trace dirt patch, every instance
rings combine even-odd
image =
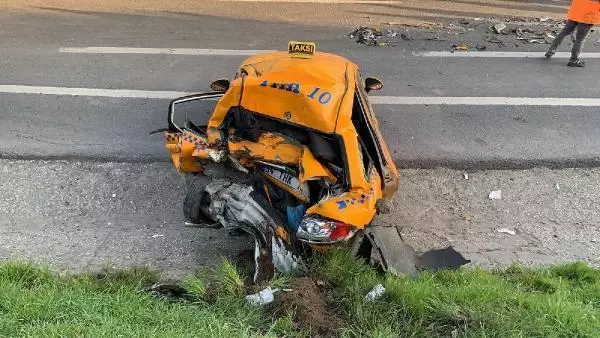
[[[348,0],[312,2],[308,0],[269,0],[247,1],[183,0],[172,1],[162,0],[99,0],[0,0],[0,9],[68,13],[92,16],[102,12],[123,13],[156,13],[178,17],[198,15],[207,15],[228,18],[236,18],[272,22],[290,22],[331,27],[350,27],[356,25],[374,26],[388,23],[414,25],[428,25],[433,21],[463,18],[487,17],[491,15],[498,16],[554,17],[563,18],[568,9],[566,4],[555,5],[541,4],[522,4],[518,1],[494,0],[463,1],[445,0],[431,0],[427,1],[417,0],[380,1],[376,0],[371,2],[359,1],[350,4]]]
[[[311,278],[307,277],[303,277],[296,280],[291,287],[292,292],[284,292],[275,307],[275,314],[294,313],[294,323],[301,329],[309,330],[312,336],[332,336],[336,331],[344,326],[343,320],[335,313],[328,306],[325,292],[319,288]]]

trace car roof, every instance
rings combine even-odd
[[[333,54],[316,52],[311,58],[293,58],[286,52],[271,52],[254,56],[247,59],[241,64],[240,70],[248,74],[236,84],[240,87],[240,105],[249,110],[257,113],[324,132],[334,133],[339,118],[350,119],[355,88],[358,68],[355,64],[343,57]]]

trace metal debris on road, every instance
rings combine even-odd
[[[537,31],[527,28],[518,27],[511,30],[516,35],[518,40],[525,42],[532,43],[551,44],[555,38],[556,34],[554,30],[549,30],[541,32]]]
[[[505,228],[500,228],[502,229],[498,229],[497,232],[501,233],[505,233],[511,235],[516,235],[516,232],[512,230]]]
[[[401,39],[405,41],[411,41],[415,39],[411,36],[407,34],[409,33],[401,33],[400,36]]]
[[[502,195],[501,190],[496,190],[491,192],[490,192],[489,196],[488,196],[490,200],[500,200],[502,199]]]
[[[501,47],[505,47],[506,45],[506,43],[505,42],[501,40],[496,38],[489,37],[485,40],[488,42],[497,44]]]
[[[447,40],[443,39],[440,37],[436,35],[437,36],[429,36],[425,38],[424,39],[424,40],[431,41],[445,41]]]
[[[379,46],[383,47],[388,45],[390,43],[390,39],[399,35],[394,31],[390,29],[382,30],[378,28],[375,28],[363,26],[359,26],[354,30],[347,35],[349,38],[355,39],[356,43],[362,44],[370,46]]]
[[[386,290],[382,284],[378,284],[373,287],[373,288],[365,297],[366,300],[369,301],[373,301],[379,298],[384,294]]]
[[[248,303],[248,304],[257,306],[269,304],[273,302],[274,300],[274,293],[279,291],[279,289],[271,289],[271,287],[268,287],[255,294],[247,295],[245,298]]]
[[[465,44],[457,44],[459,45],[452,45],[453,51],[468,51],[469,49],[467,45]]]
[[[505,34],[505,30],[507,26],[503,23],[499,23],[495,25],[490,28],[495,32],[493,33],[500,34]]]

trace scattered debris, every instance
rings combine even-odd
[[[501,233],[505,233],[511,235],[516,235],[516,232],[512,230],[505,228],[500,228],[502,229],[498,229],[497,232]]]
[[[539,21],[542,22],[547,22],[550,18],[546,16],[547,17],[543,17],[539,18]]]
[[[427,37],[423,40],[432,41],[446,41],[446,40],[441,38],[438,36],[431,36]]]
[[[468,173],[464,173],[463,176],[465,180],[469,180],[469,174]]]
[[[161,283],[156,283],[144,290],[150,293],[153,297],[157,298],[170,299],[174,298],[183,299],[189,298],[189,295],[186,289],[180,286],[175,284]]]
[[[378,213],[383,214],[387,214],[391,213],[394,209],[394,205],[392,200],[386,199],[381,199],[376,202],[376,209]]]
[[[501,47],[505,47],[506,45],[506,43],[502,40],[496,38],[488,37],[486,39],[487,42],[498,44]]]
[[[465,44],[459,44],[457,45],[453,45],[453,51],[468,51],[469,49],[467,45]]]
[[[489,196],[488,196],[490,200],[500,200],[502,199],[502,195],[501,190],[496,190],[491,192],[490,192]]]
[[[497,34],[504,34],[504,30],[505,30],[507,26],[503,23],[499,23],[495,25],[490,28]]]
[[[400,36],[401,39],[405,41],[411,41],[415,39],[411,36],[407,34],[409,33],[401,33]]]
[[[469,221],[469,222],[473,220],[473,216],[469,215],[463,215],[463,217],[462,218],[467,221]]]
[[[378,28],[375,28],[363,26],[359,26],[354,30],[347,35],[350,38],[355,39],[356,43],[362,44],[370,46],[377,46],[384,47],[390,44],[390,38],[394,38],[398,35],[395,31],[388,29],[384,31]]]
[[[373,301],[379,298],[384,294],[386,290],[382,284],[378,284],[373,287],[373,288],[365,297],[366,300],[369,301]]]
[[[279,289],[271,289],[271,287],[268,287],[255,294],[247,295],[245,298],[248,303],[248,304],[257,306],[269,304],[273,302],[274,300],[274,293],[279,291]]]
[[[520,27],[516,27],[518,28],[513,29],[513,31],[517,36],[518,37],[522,37],[524,34],[524,32],[522,28]]]
[[[556,186],[556,190],[560,190],[560,188],[559,183],[556,183],[555,188]]]
[[[153,238],[165,237],[164,236],[163,234],[156,234],[151,236]]]
[[[112,198],[116,198],[117,195],[113,193],[111,196]]]

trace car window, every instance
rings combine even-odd
[[[364,82],[357,71],[356,77],[357,81],[356,83],[355,96],[353,105],[352,120],[360,139],[363,153],[369,156],[370,164],[368,165],[376,167],[380,175],[383,175],[382,160],[380,156],[379,147],[376,138],[372,131],[367,118],[368,114],[373,114],[369,105],[366,91],[364,87]],[[365,171],[368,175],[370,169],[366,166]]]

